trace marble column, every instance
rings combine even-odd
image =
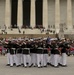
[[[35,1],[37,0],[31,0],[31,11],[30,24],[32,28],[34,28],[36,24],[36,23],[35,20],[36,22],[35,17]]]
[[[60,0],[55,0],[55,29],[56,33],[59,33],[60,27]]]
[[[11,25],[11,0],[6,0],[5,3],[5,24],[7,28],[8,29]]]
[[[71,30],[73,28],[72,25],[72,0],[67,0],[67,26],[68,30]]]
[[[20,29],[21,28],[23,24],[23,0],[18,0],[18,8],[17,21],[17,27],[18,25]]]
[[[43,27],[45,27],[45,29],[48,29],[48,0],[43,0]]]

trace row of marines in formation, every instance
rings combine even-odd
[[[4,46],[7,50],[7,66],[13,67],[15,65],[18,67],[22,65],[24,67],[29,67],[33,66],[35,67],[37,66],[39,68],[43,67],[47,67],[48,63],[49,64],[54,67],[59,67],[59,65],[63,67],[66,67],[67,65],[67,58],[66,54],[69,49],[70,49],[70,45],[69,42],[68,42],[65,40],[51,40],[51,38],[49,42],[46,41],[48,40],[36,39],[38,40],[34,40],[28,41],[30,40],[25,40],[21,41],[23,40],[18,40],[18,42],[16,41],[10,40],[7,42],[6,42]],[[49,55],[50,53],[50,57]]]

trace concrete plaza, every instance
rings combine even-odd
[[[36,68],[38,67],[25,68],[21,66],[22,67],[14,67],[16,66],[12,67],[6,66],[7,62],[6,56],[1,56],[0,54],[0,75],[74,75],[74,56],[72,56],[68,57],[68,67],[62,67],[56,68],[49,66],[46,68]]]

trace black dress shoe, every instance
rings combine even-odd
[[[59,66],[54,66],[54,68],[59,68]]]
[[[24,67],[24,64],[20,65]]]
[[[15,67],[20,67],[18,65]]]
[[[21,66],[19,65],[15,66],[17,67]]]
[[[50,63],[50,66],[54,67],[55,66]]]
[[[28,67],[23,65],[23,67],[27,68]]]
[[[10,64],[5,65],[8,66],[10,66]]]
[[[43,68],[43,66],[39,67],[42,68]]]
[[[37,67],[35,65],[32,67]]]
[[[46,66],[48,65],[44,66],[44,67],[48,67]]]
[[[62,67],[67,67],[67,65],[62,65]]]
[[[59,66],[61,66],[63,65],[59,63]]]
[[[50,63],[47,63],[47,65],[50,65]]]
[[[42,66],[38,67],[38,68],[42,68],[40,67]]]
[[[14,67],[12,66],[11,66],[9,67]]]
[[[14,63],[13,65],[15,66],[17,64]]]
[[[23,63],[20,65],[25,65]]]
[[[31,65],[28,67],[33,67]]]

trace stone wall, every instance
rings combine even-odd
[[[4,28],[2,27],[4,27],[3,24],[4,26],[5,16],[5,0],[0,0],[0,27]]]
[[[55,38],[56,35],[48,34],[2,34],[4,35],[0,34],[0,38],[4,38],[15,37],[31,37],[29,38],[36,37],[46,37],[50,36],[51,38]]]

